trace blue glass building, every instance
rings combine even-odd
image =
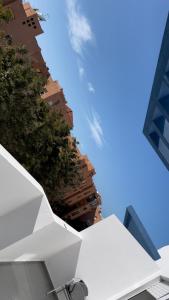
[[[136,212],[132,206],[128,206],[126,210],[124,221],[124,225],[133,236],[139,243],[144,249],[152,258],[153,260],[157,260],[161,257],[160,256],[156,248],[147,231]]]
[[[165,29],[158,61],[151,93],[149,104],[143,131],[145,135],[156,152],[163,162],[169,171],[169,16],[168,16]]]

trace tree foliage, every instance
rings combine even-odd
[[[4,7],[3,4],[2,0],[0,2],[0,24],[3,24],[4,22],[7,23],[13,18],[13,15],[11,9],[9,8]]]
[[[58,201],[61,199],[61,191],[64,186],[74,184],[78,177],[78,155],[76,149],[76,140],[70,143],[70,137],[69,139],[70,130],[64,121],[62,116],[51,110],[47,104],[40,97],[45,91],[44,87],[46,82],[44,78],[33,68],[25,47],[17,47],[7,42],[6,39],[1,37],[0,46],[0,137],[0,142],[31,174],[44,188],[49,198]]]

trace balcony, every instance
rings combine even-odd
[[[86,204],[81,206],[78,206],[80,207],[73,210],[64,216],[64,219],[69,220],[74,220],[89,212],[93,211],[99,204],[100,206],[100,199],[98,198],[94,195],[93,194],[90,198],[89,196],[87,200],[86,198]]]
[[[96,190],[96,189],[94,185],[90,185],[92,186],[87,186],[87,187],[82,189],[82,186],[79,190],[79,191],[70,197],[66,199],[64,199],[66,203],[70,206],[75,204],[83,200],[83,199],[87,199],[88,198],[94,194],[95,196]]]

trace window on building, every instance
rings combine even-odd
[[[159,144],[159,136],[155,131],[151,133],[150,136],[151,139],[154,145],[158,148]]]
[[[26,25],[26,23],[28,27],[32,27],[32,25],[35,30],[37,28],[34,18],[32,18],[34,17],[30,18],[21,22],[23,23],[21,24]]]
[[[167,114],[168,116],[169,114],[169,95],[166,95],[166,96],[160,99],[160,103],[162,107],[165,111]]]
[[[162,155],[167,162],[168,164],[169,162],[169,149],[166,145],[162,140],[161,138],[159,141],[159,150]]]
[[[161,98],[165,97],[169,95],[169,86],[168,85],[164,80],[161,85],[160,90],[158,97],[158,99],[163,99]]]
[[[92,195],[87,198],[87,202],[91,203],[92,202],[95,200],[95,195]]]
[[[164,131],[164,126],[165,120],[163,116],[161,116],[159,117],[155,119],[154,118],[154,123],[161,133],[162,135]]]
[[[169,144],[169,122],[162,116],[154,120],[154,122],[156,126],[160,132]]]
[[[144,291],[135,296],[129,299],[132,300],[151,300],[155,299],[148,291]]]
[[[167,163],[168,165],[169,163],[169,148],[160,137],[157,133],[157,131],[156,133],[155,131],[151,133],[150,136],[152,142],[156,148],[160,152],[164,159]],[[169,136],[167,132],[166,133],[168,126],[168,124],[167,127],[165,130],[165,136],[163,137],[168,138]]]
[[[164,125],[164,130],[163,135],[167,142],[169,143],[169,123],[165,118]]]

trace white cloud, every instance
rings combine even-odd
[[[79,74],[81,80],[84,76],[85,74],[85,71],[83,67],[81,66],[79,66],[78,71],[79,69]]]
[[[101,123],[100,118],[96,112],[94,112],[92,113],[92,117],[91,119],[87,118],[87,119],[91,133],[92,133],[92,136],[94,140],[97,145],[97,146],[101,148],[103,146],[104,138],[103,134],[103,130],[101,126]]]
[[[67,5],[67,9],[69,25],[69,35],[73,50],[78,54],[81,55],[83,54],[84,47],[86,43],[92,41],[93,39],[93,34],[88,20],[79,10],[79,8],[77,4],[77,0],[66,0]]]
[[[95,89],[92,84],[91,82],[88,82],[87,86],[88,84],[88,91],[91,93],[95,93]]]

